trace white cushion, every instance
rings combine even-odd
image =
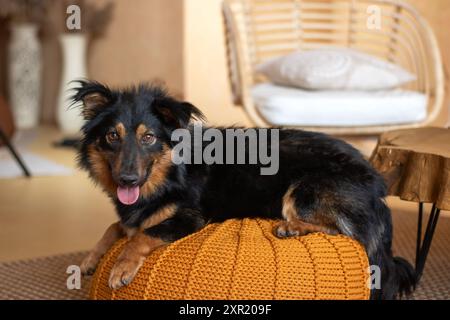
[[[257,85],[252,88],[252,95],[257,108],[262,116],[270,123],[274,125],[305,126],[362,126],[396,124],[420,122],[426,118],[427,99],[425,95],[418,92],[397,89],[385,91],[313,91],[279,86],[267,83]]]
[[[272,82],[277,84],[308,89],[335,90],[385,90],[397,87],[415,79],[415,76],[398,66],[375,57],[349,48],[325,47],[315,50],[294,52],[288,55],[271,59],[263,63],[256,67],[256,71],[262,73]]]

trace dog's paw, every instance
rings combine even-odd
[[[290,221],[282,221],[276,225],[274,229],[274,233],[277,237],[282,238],[298,236],[303,236],[311,233],[320,232],[331,235],[337,235],[339,232],[335,229],[319,225],[315,225],[298,220],[294,220]]]
[[[298,228],[293,224],[287,221],[282,221],[276,225],[274,229],[274,233],[277,237],[282,238],[291,237],[296,236],[303,235],[303,230],[302,230]]]
[[[143,259],[119,259],[114,266],[111,271],[109,281],[109,287],[112,289],[117,289],[121,287],[129,284],[134,278],[142,264]]]
[[[95,271],[100,259],[98,257],[95,253],[91,252],[82,262],[80,266],[80,268],[82,275],[87,276],[93,275]]]

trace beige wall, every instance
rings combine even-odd
[[[182,63],[183,59],[182,0],[115,0],[114,18],[108,29],[106,36],[94,42],[91,48],[89,63],[90,74],[94,79],[107,82],[112,85],[126,85],[142,81],[149,81],[155,78],[163,79],[175,94],[181,94],[183,87],[183,70]],[[94,0],[99,4],[108,2],[111,0]]]
[[[429,23],[434,31],[438,41],[443,59],[446,82],[446,92],[445,107],[437,122],[438,125],[443,125],[446,123],[450,126],[450,118],[448,114],[450,106],[449,67],[450,69],[450,38],[449,34],[450,30],[450,0],[407,0],[407,2],[413,5]]]
[[[193,103],[203,110],[209,121],[214,124],[228,124],[251,125],[242,108],[233,106],[227,76],[225,49],[225,44],[221,14],[221,0],[184,0],[184,73],[184,90],[185,98]]]

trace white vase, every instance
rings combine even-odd
[[[41,47],[37,35],[38,27],[33,24],[13,24],[11,28],[11,38],[8,53],[10,102],[15,123],[18,129],[28,129],[36,126],[39,121],[41,93],[41,72],[42,68],[41,57]]]
[[[73,34],[64,34],[60,36],[60,40],[63,56],[62,77],[61,81],[58,105],[57,116],[58,125],[63,132],[67,134],[76,135],[83,125],[84,121],[81,115],[81,109],[78,107],[70,107],[71,103],[70,97],[74,94],[73,88],[79,85],[73,81],[87,78],[86,54],[87,44],[87,37],[84,35],[79,33]]]

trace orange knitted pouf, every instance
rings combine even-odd
[[[152,253],[146,260],[131,284],[116,290],[111,290],[108,286],[109,273],[126,240],[121,240],[105,255],[94,276],[90,295],[92,299],[327,299],[368,299],[370,294],[367,284],[368,259],[363,248],[358,242],[341,235],[333,236],[317,233],[299,237],[278,239],[271,233],[276,221],[257,219],[245,219],[241,220],[228,220],[223,223],[209,225],[195,234],[190,235]]]

